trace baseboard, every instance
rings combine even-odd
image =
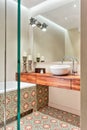
[[[48,106],[52,107],[65,111],[69,112],[73,114],[79,115],[80,117],[80,110],[74,109],[66,106],[62,106],[62,105],[49,102],[48,105]]]

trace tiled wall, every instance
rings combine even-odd
[[[31,109],[33,109],[33,111],[35,111],[42,107],[43,107],[48,104],[48,87],[46,86],[36,85],[38,86],[35,86],[27,88],[21,89],[21,105],[20,103],[21,107],[20,105],[21,111],[21,113],[23,113]],[[17,91],[10,91],[12,92],[7,92],[6,99],[6,119],[9,119],[17,115]],[[0,122],[3,122],[4,118],[4,95],[2,94],[0,94]]]

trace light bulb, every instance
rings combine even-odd
[[[42,28],[42,31],[46,32],[44,31],[48,30],[46,28]]]

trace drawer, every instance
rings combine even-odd
[[[27,81],[31,83],[35,83],[36,85],[36,76],[31,74],[32,75],[27,75]]]
[[[25,74],[21,74],[20,77],[20,81],[27,82],[27,76]],[[16,80],[18,80],[18,74],[16,74]]]
[[[27,75],[23,74],[20,76],[20,80],[24,82],[27,82]]]
[[[58,87],[61,88],[65,88],[70,89],[70,80],[66,79],[64,79],[53,77],[52,77],[38,76],[37,79],[37,84],[45,85],[50,86]]]
[[[73,80],[72,81],[72,89],[76,90],[80,90],[80,80],[79,79],[75,79]]]
[[[22,82],[23,82],[36,83],[36,76],[35,75],[26,73],[27,74],[21,74],[20,79]],[[18,78],[17,73],[16,75],[16,81]]]

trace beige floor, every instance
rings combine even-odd
[[[51,116],[62,121],[67,122],[73,125],[80,127],[80,116],[70,113],[64,111],[54,108],[47,106],[39,110],[41,112],[44,114]]]
[[[63,111],[53,108],[47,106],[43,108],[36,112],[33,112],[33,113],[26,116],[20,119],[22,120],[20,122],[21,126],[20,130],[80,130],[80,128],[78,127],[80,123],[80,117],[76,115]],[[17,130],[17,122],[15,121],[16,122],[12,122],[12,123],[7,125],[6,128],[6,130]],[[0,130],[4,130],[4,128],[0,128]]]

